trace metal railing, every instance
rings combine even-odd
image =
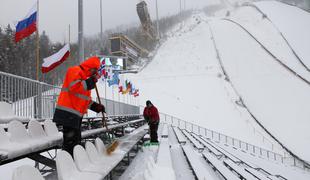
[[[164,123],[170,124],[173,126],[179,127],[180,129],[184,129],[189,131],[198,135],[200,135],[217,143],[222,143],[220,144],[228,145],[257,156],[284,164],[305,169],[309,171],[310,167],[309,167],[297,158],[296,158],[285,152],[284,148],[283,150],[283,154],[276,153],[270,150],[265,149],[243,141],[223,134],[206,128],[195,124],[190,122],[185,121],[175,117],[168,115],[169,114],[160,113],[160,121]]]
[[[106,113],[109,115],[116,115],[133,114],[140,114],[140,110],[139,106],[135,106],[135,105],[128,104],[121,102],[119,102],[107,99],[101,98],[101,101],[103,105],[104,105],[106,109]]]
[[[0,71],[0,100],[11,104],[15,115],[24,117],[40,119],[49,119],[53,117],[54,112],[56,105],[58,96],[62,87],[52,85],[15,75],[3,72]],[[139,106],[132,105],[120,102],[113,101],[108,99],[102,99],[102,103],[106,106],[107,115],[109,115],[139,114]]]
[[[26,78],[7,73],[0,72],[0,100],[11,104],[15,115],[20,116],[34,118],[48,118],[52,117],[57,97],[60,91],[60,87],[54,86],[41,82]]]

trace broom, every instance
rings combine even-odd
[[[106,151],[109,156],[112,152],[114,152],[117,147],[118,147],[119,143],[117,140],[115,140],[107,147]],[[107,131],[109,131],[107,124],[105,119],[104,112],[100,112],[102,113],[102,119],[103,127],[106,127]],[[101,104],[101,100],[100,98],[98,89],[95,83],[95,88],[97,96],[99,103],[99,104],[103,105]]]

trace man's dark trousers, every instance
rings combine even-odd
[[[151,142],[158,142],[158,137],[157,132],[159,124],[159,122],[155,122],[157,123],[150,123],[149,127],[150,125],[150,130]]]

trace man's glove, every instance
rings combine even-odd
[[[105,107],[101,104],[99,104],[95,102],[93,102],[90,107],[91,110],[96,112],[97,113],[104,112],[105,114]]]
[[[95,84],[96,84],[98,80],[97,79],[95,76],[93,76],[89,77],[89,78],[85,80],[87,90],[90,90],[95,88]]]

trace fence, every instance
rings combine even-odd
[[[269,160],[277,161],[277,162],[305,169],[310,170],[309,166],[299,159],[292,156],[287,153],[280,154],[251,144],[234,138],[220,133],[200,126],[180,119],[160,112],[160,116],[161,122],[167,123],[180,128],[181,129],[185,129],[198,135],[200,135],[213,141],[219,143],[232,146],[246,152],[265,158]],[[284,148],[282,152],[285,152]]]
[[[20,116],[32,118],[43,119],[52,118],[55,108],[58,96],[60,92],[61,87],[51,85],[41,82],[26,78],[3,72],[0,72],[0,100],[11,104],[15,115]],[[140,107],[115,101],[103,99],[102,102],[106,106],[106,110],[109,116],[110,115],[139,114],[139,108]]]
[[[101,103],[105,106],[106,110],[106,113],[109,115],[116,115],[133,114],[138,114],[140,113],[140,109],[139,106],[132,105],[120,102],[114,101],[107,99],[101,98]]]

